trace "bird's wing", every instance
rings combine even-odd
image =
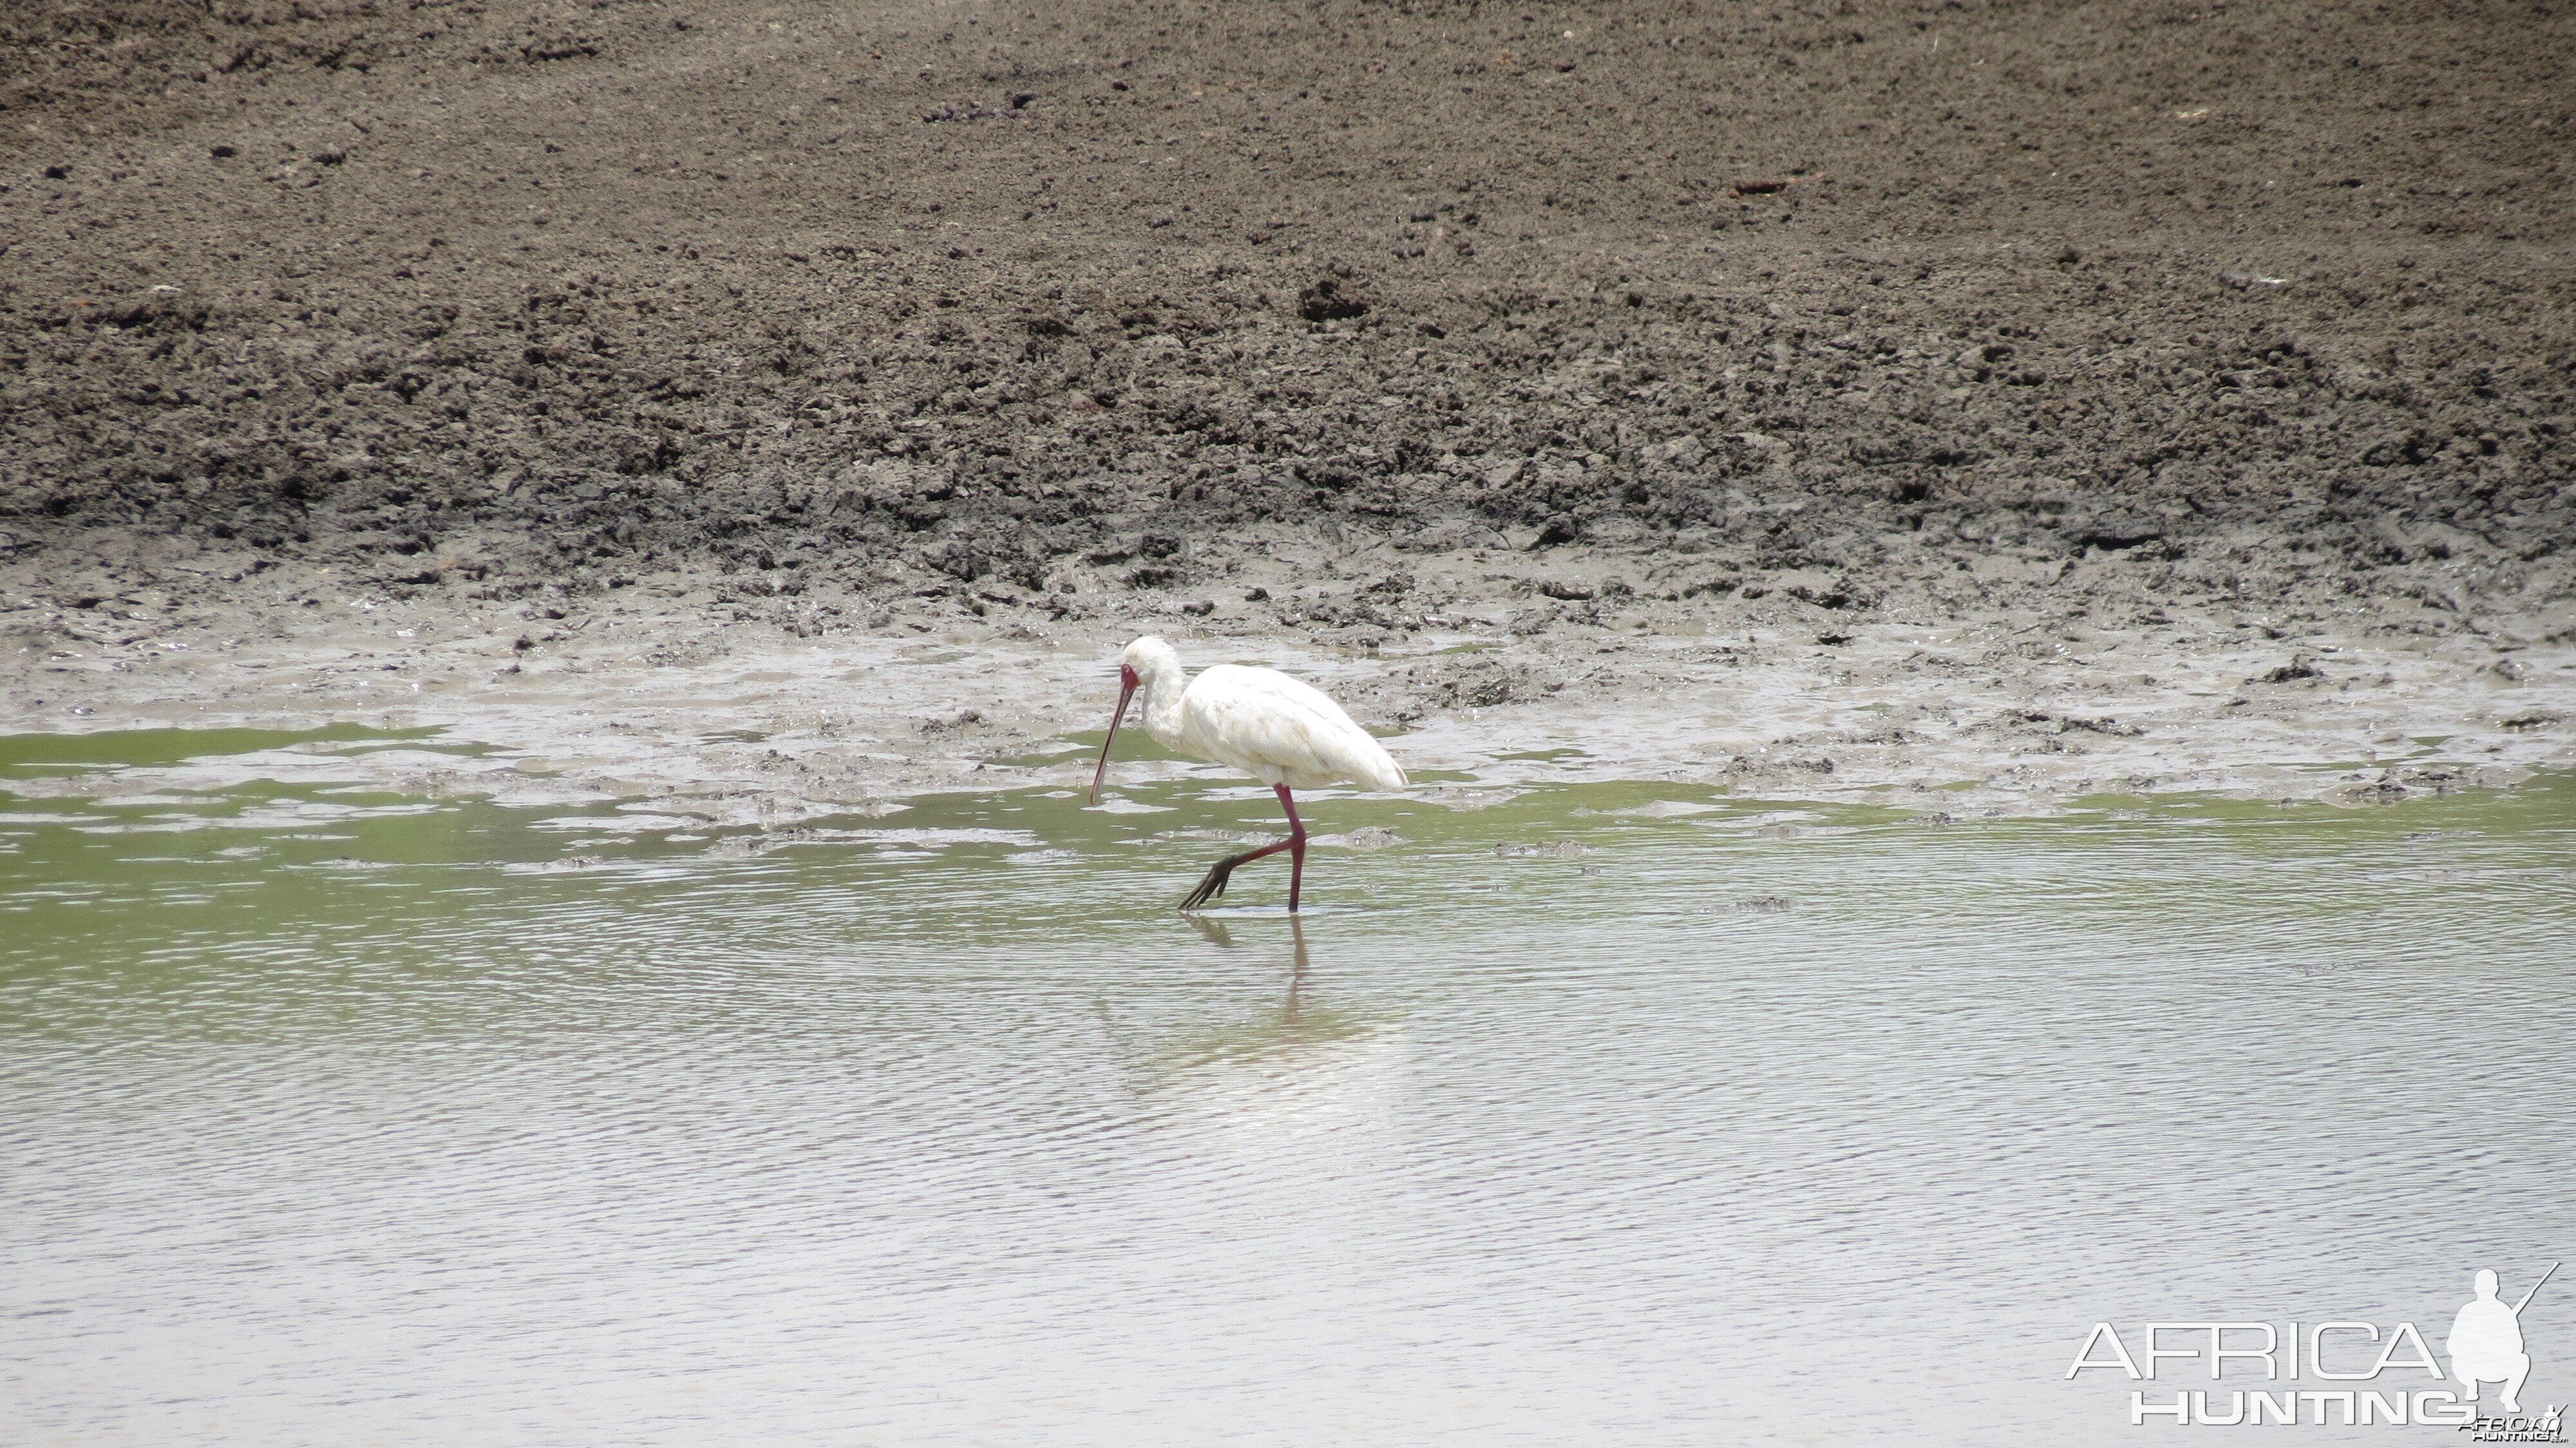
[[[1405,788],[1406,776],[1387,751],[1328,696],[1297,679],[1267,668],[1219,665],[1201,671],[1184,695],[1185,723],[1205,755],[1257,774],[1275,774],[1294,787],[1347,780],[1383,789]]]

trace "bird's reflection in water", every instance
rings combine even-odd
[[[1311,964],[1302,918],[1292,913],[1288,918],[1292,942],[1292,968],[1289,988],[1283,1010],[1283,1019],[1292,1022],[1296,1020],[1302,1007],[1301,995],[1309,983]],[[1222,949],[1235,949],[1237,943],[1221,921],[1194,914],[1186,917],[1204,940]]]
[[[1290,934],[1287,989],[1277,1005],[1242,1021],[1176,1034],[1150,1055],[1156,1071],[1168,1074],[1217,1063],[1261,1060],[1275,1067],[1290,1059],[1316,1054],[1316,1049],[1368,1036],[1375,1027],[1368,1016],[1316,1002],[1310,949],[1304,923],[1292,914],[1287,919]],[[1222,950],[1245,949],[1221,921],[1191,915],[1188,920],[1206,942]]]

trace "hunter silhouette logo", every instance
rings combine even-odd
[[[2161,1393],[2132,1389],[2127,1407],[2132,1426],[2160,1418],[2178,1425],[2293,1424],[2355,1426],[2383,1423],[2458,1427],[2480,1442],[2565,1442],[2562,1409],[2553,1404],[2533,1418],[2522,1417],[2521,1395],[2533,1369],[2521,1315],[2561,1265],[2555,1262],[2510,1304],[2500,1296],[2498,1273],[2484,1268],[2473,1273],[2471,1300],[2458,1309],[2440,1346],[2448,1371],[2416,1324],[2341,1320],[2280,1325],[2257,1321],[2154,1322],[2131,1326],[2126,1337],[2109,1321],[2094,1323],[2065,1374],[2071,1380],[2088,1370],[2114,1370],[2134,1382],[2155,1382],[2168,1361],[2182,1360],[2204,1368],[2211,1383],[2234,1379],[2229,1387]],[[2493,1400],[2508,1417],[2488,1417],[2480,1412],[2481,1388],[2496,1384]],[[2238,1386],[2258,1377],[2265,1386]]]
[[[2465,1400],[2478,1402],[2480,1382],[2502,1382],[2500,1404],[2507,1413],[2519,1413],[2518,1396],[2528,1377],[2532,1363],[2525,1349],[2519,1318],[2522,1311],[2560,1266],[2556,1263],[2509,1309],[2498,1297],[2498,1275],[2490,1269],[2479,1269],[2473,1281],[2474,1299],[2458,1311],[2444,1346],[2452,1361],[2452,1376],[2466,1387]]]

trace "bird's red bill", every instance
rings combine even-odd
[[[1094,805],[1099,804],[1105,771],[1116,732],[1122,721],[1124,713],[1137,687],[1137,682],[1132,670],[1123,670],[1122,692],[1098,760],[1089,802]]]

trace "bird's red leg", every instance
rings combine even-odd
[[[1303,859],[1307,838],[1286,785],[1273,786],[1287,813],[1292,833],[1287,839],[1222,859],[1215,864],[1179,907],[1183,911],[1193,910],[1225,893],[1231,872],[1239,866],[1287,850],[1292,855],[1292,878],[1289,910],[1297,911],[1301,888]]]
[[[1219,860],[1180,905],[1181,910],[1190,911],[1224,894],[1232,871],[1239,866],[1291,848],[1296,841],[1284,840]]]
[[[1273,786],[1291,825],[1291,834],[1288,843],[1292,860],[1292,877],[1288,908],[1292,914],[1299,909],[1303,863],[1307,840],[1306,832],[1295,809],[1289,788],[1284,783]]]

